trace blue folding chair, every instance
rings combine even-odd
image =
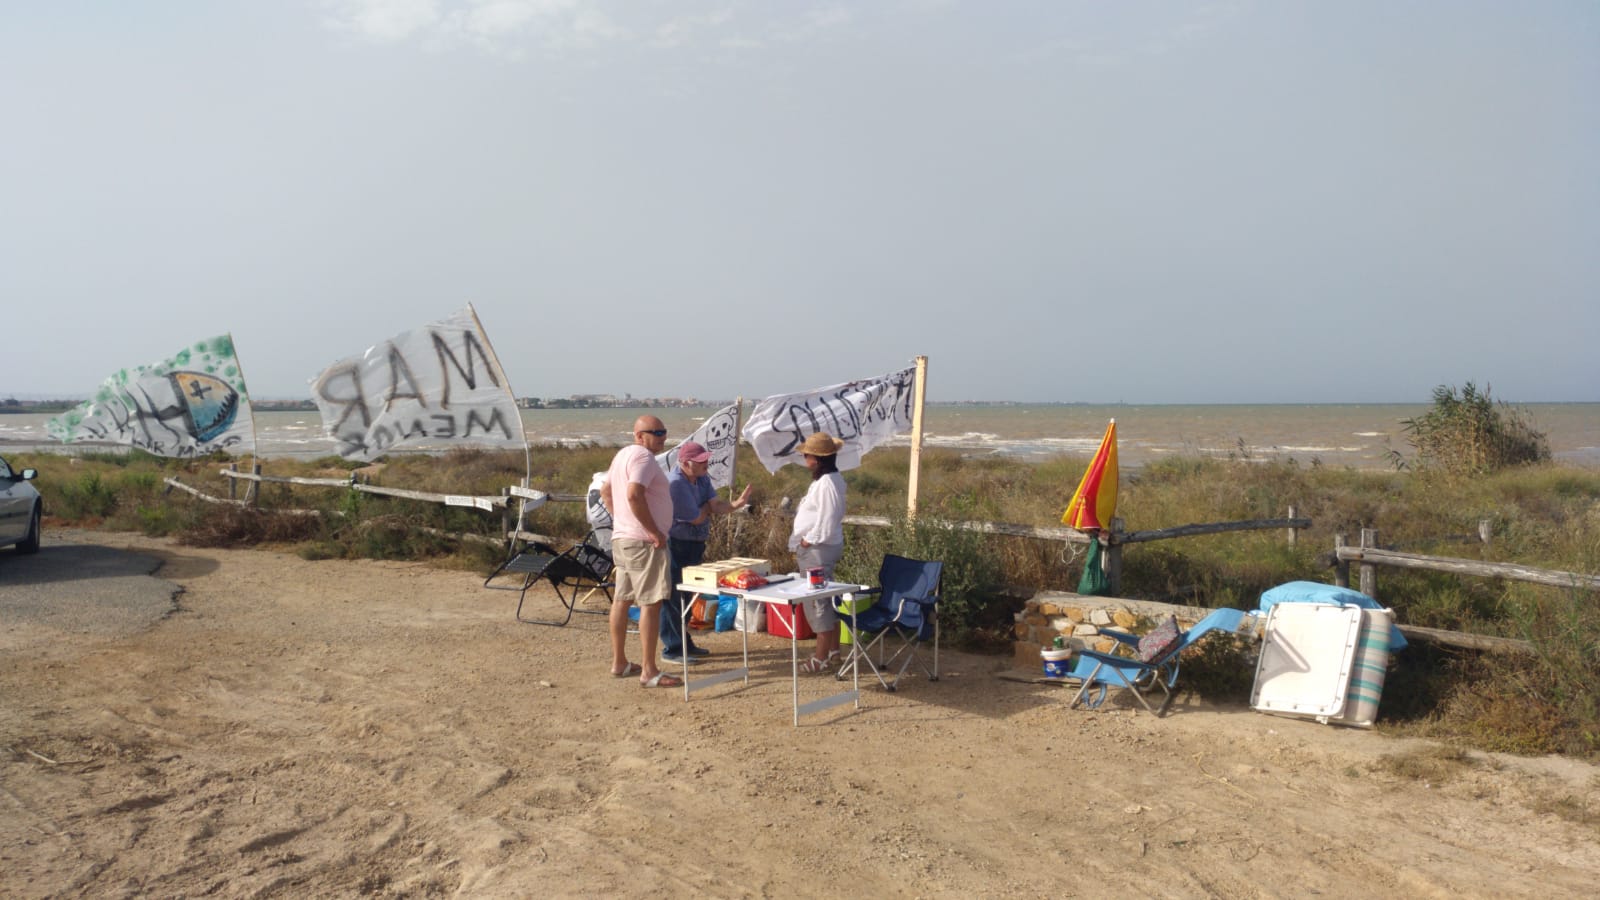
[[[1158,716],[1162,716],[1173,698],[1173,689],[1178,677],[1181,652],[1212,631],[1236,632],[1247,613],[1242,610],[1223,608],[1210,613],[1181,635],[1179,640],[1151,658],[1143,659],[1137,657],[1140,637],[1122,632],[1102,629],[1100,634],[1118,641],[1117,650],[1130,650],[1136,656],[1126,656],[1083,649],[1074,655],[1074,667],[1067,677],[1083,682],[1069,705],[1075,708],[1081,701],[1089,708],[1097,708],[1104,702],[1109,688],[1127,689],[1144,708]],[[1158,707],[1153,707],[1147,698],[1159,689],[1163,696]]]
[[[918,560],[890,554],[885,556],[879,572],[877,587],[845,595],[835,604],[841,627],[841,643],[848,641],[849,651],[836,673],[837,680],[850,677],[858,666],[863,666],[874,675],[885,690],[893,693],[900,678],[913,662],[919,662],[930,681],[938,681],[939,629],[937,611],[943,562]],[[917,656],[917,646],[932,641],[933,659],[931,668]],[[851,631],[851,609],[856,610]],[[894,668],[892,679],[885,677]]]

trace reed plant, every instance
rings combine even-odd
[[[1420,468],[1438,468],[1457,474],[1479,474],[1511,466],[1548,461],[1551,456],[1547,438],[1532,426],[1527,416],[1513,406],[1491,399],[1487,384],[1481,391],[1469,380],[1458,391],[1454,386],[1442,385],[1433,390],[1433,408],[1423,415],[1402,421],[1410,442],[1417,451],[1416,462]],[[1405,464],[1404,459],[1397,459],[1397,464]]]

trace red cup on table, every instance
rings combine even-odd
[[[807,573],[810,586],[817,588],[821,587],[826,583],[825,570],[819,567],[809,569]]]

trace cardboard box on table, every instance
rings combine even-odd
[[[714,588],[719,587],[721,576],[745,567],[764,576],[770,574],[771,569],[769,560],[737,557],[683,568],[683,583],[697,587]],[[765,617],[761,613],[761,604],[757,601],[739,602],[734,624],[734,629],[752,633],[764,630],[766,626]],[[732,602],[734,598],[724,597],[721,602]]]
[[[763,576],[770,574],[770,562],[764,559],[736,558],[704,563],[698,565],[685,567],[682,574],[682,583],[696,587],[715,588],[720,585],[720,578],[725,574],[745,567]]]

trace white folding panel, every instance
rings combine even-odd
[[[1264,628],[1264,637],[1251,700],[1252,708],[1265,712],[1318,718],[1337,716],[1342,712],[1362,622],[1362,608],[1318,603],[1278,603],[1270,609]]]

